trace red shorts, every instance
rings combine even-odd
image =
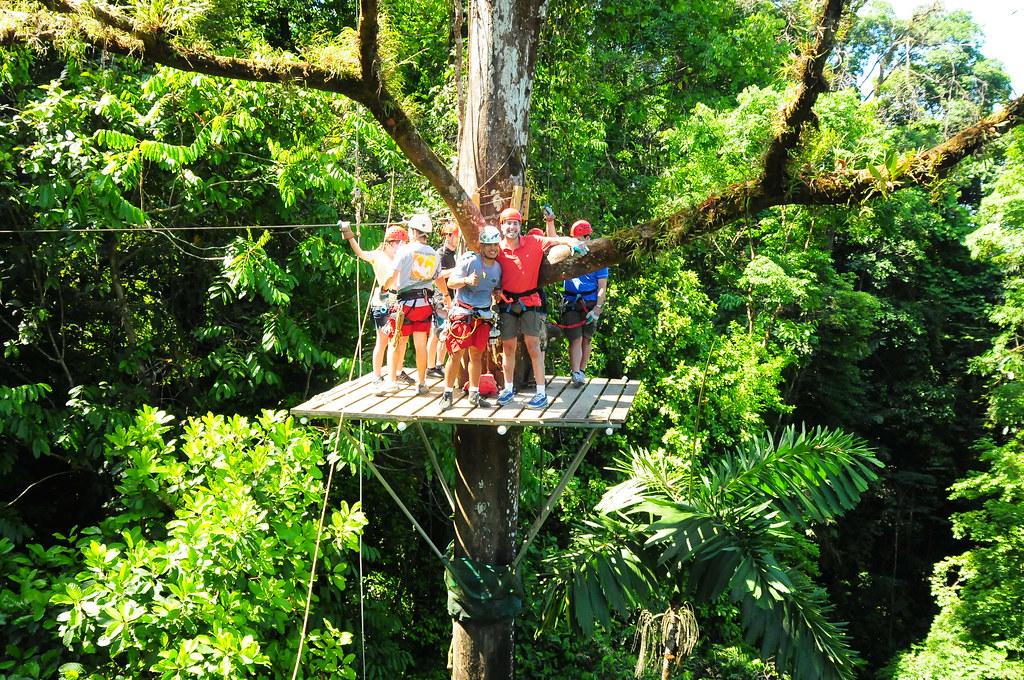
[[[403,306],[404,317],[401,334],[406,337],[416,332],[429,332],[432,324],[433,309],[431,305],[421,305],[414,307],[407,304]],[[389,336],[394,336],[394,318],[389,320],[386,331]]]
[[[491,328],[490,324],[467,315],[449,321],[450,326],[447,334],[446,345],[448,352],[454,354],[460,351],[473,347],[482,352],[486,350]]]

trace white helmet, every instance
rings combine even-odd
[[[409,228],[425,234],[428,234],[432,232],[433,226],[430,217],[425,213],[416,213],[408,220],[407,224]]]
[[[486,226],[480,231],[479,238],[480,244],[495,244],[499,243],[501,239],[501,235],[498,229],[493,226]]]

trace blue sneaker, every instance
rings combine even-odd
[[[526,405],[527,408],[536,409],[545,407],[550,403],[546,395],[536,394]]]
[[[502,389],[497,398],[496,397],[496,401],[499,406],[504,406],[511,402],[515,393],[512,390]]]

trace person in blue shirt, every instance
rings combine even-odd
[[[559,325],[563,327],[565,336],[569,342],[569,350],[572,387],[579,388],[587,382],[586,369],[590,357],[593,337],[597,329],[598,320],[603,310],[607,291],[608,269],[604,268],[572,279],[564,280],[562,311]],[[578,220],[571,225],[570,236],[585,242],[591,239],[593,232],[591,224],[585,220]]]

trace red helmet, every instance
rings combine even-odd
[[[506,220],[513,220],[522,221],[522,217],[521,212],[513,208],[507,208],[500,213],[499,224],[503,224]]]
[[[575,238],[579,238],[583,236],[592,234],[593,230],[590,223],[585,220],[578,220],[572,224],[570,231],[571,236]]]
[[[456,222],[452,221],[446,221],[442,227],[441,232],[444,235],[455,234],[459,233],[459,228]]]
[[[528,233],[528,235],[533,236],[542,236],[545,234],[544,233],[541,229],[537,228],[532,228]]]
[[[398,225],[392,225],[387,230],[385,234],[384,240],[387,241],[397,240],[407,244],[409,239],[407,231],[402,227]]]

